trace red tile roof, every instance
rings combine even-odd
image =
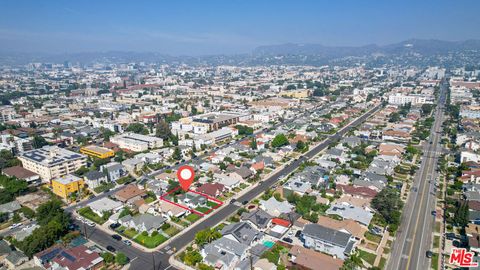
[[[281,226],[285,227],[289,227],[291,223],[289,221],[279,218],[273,218],[272,220],[272,224],[280,225]]]

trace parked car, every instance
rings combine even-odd
[[[123,243],[128,246],[131,246],[132,244],[132,242],[128,240],[123,240]]]
[[[236,201],[236,199],[231,199],[230,202],[230,204],[234,204]]]
[[[244,205],[248,204],[248,202],[249,201],[245,200],[243,201],[242,202],[243,206]]]
[[[122,237],[120,235],[116,234],[115,234],[111,236],[113,237],[112,238],[118,241],[121,241],[122,239]]]
[[[435,210],[434,210],[430,213],[435,217],[437,213]]]
[[[294,241],[290,238],[286,237],[282,239],[284,241],[288,243],[292,243]]]
[[[113,223],[109,225],[110,229],[114,230],[121,226],[119,223]]]
[[[22,226],[24,224],[19,223],[15,223],[11,225],[10,224],[9,229],[14,229]]]
[[[116,249],[113,247],[109,245],[106,247],[107,250],[113,253],[116,252]]]
[[[97,224],[91,221],[87,221],[85,222],[88,226],[95,227],[96,225]]]
[[[426,252],[426,257],[428,258],[432,258],[433,254],[433,252],[429,250]]]

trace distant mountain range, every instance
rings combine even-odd
[[[139,61],[160,63],[202,65],[207,64],[218,65],[325,65],[350,57],[374,58],[376,64],[388,63],[382,60],[378,60],[379,57],[387,58],[391,56],[413,63],[418,63],[418,54],[424,58],[432,58],[429,56],[450,56],[448,62],[441,60],[434,62],[424,59],[423,64],[450,64],[454,62],[459,65],[468,62],[478,63],[480,59],[480,40],[452,41],[412,39],[393,44],[380,46],[375,44],[362,46],[325,46],[318,44],[298,44],[292,43],[257,47],[249,54],[225,55],[193,56],[172,56],[156,52],[133,52],[121,51],[55,54],[18,53],[0,52],[0,64],[13,65],[21,65],[32,62],[42,62],[63,63],[64,61],[77,62],[85,64],[97,62],[114,63],[141,62]]]
[[[393,44],[381,46],[375,44],[362,46],[325,46],[318,44],[296,44],[292,43],[277,45],[273,45],[257,47],[253,52],[256,55],[316,55],[330,58],[333,57],[358,56],[362,56],[374,54],[399,54],[415,52],[423,55],[442,54],[450,52],[455,52],[469,50],[480,50],[480,40],[452,41],[413,39]]]

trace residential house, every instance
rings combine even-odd
[[[141,214],[135,216],[127,215],[119,219],[118,222],[123,226],[134,229],[138,232],[142,232],[145,231],[149,234],[155,231],[158,231],[165,222],[165,218],[160,216],[156,216],[149,214]]]
[[[163,217],[167,219],[171,219],[173,217],[179,218],[189,213],[189,211],[179,206],[163,200],[160,200],[157,205],[158,209],[162,214]]]
[[[284,196],[287,196],[292,193],[295,193],[301,196],[308,193],[312,192],[312,184],[309,182],[305,182],[301,180],[296,178],[293,178],[289,180],[283,185],[283,190]]]
[[[102,183],[106,183],[108,181],[107,176],[107,175],[101,172],[97,171],[88,171],[84,176],[85,183],[87,184],[89,188],[93,189],[99,187]]]
[[[242,213],[241,218],[241,220],[249,223],[253,226],[258,230],[263,231],[268,228],[271,224],[271,221],[273,217],[265,211],[261,209],[257,209],[251,212],[246,212]]]
[[[107,197],[105,197],[98,200],[96,200],[88,204],[88,207],[95,213],[100,216],[102,216],[104,212],[109,212],[114,213],[122,209],[123,208],[123,204],[121,202],[115,201]]]
[[[24,180],[30,185],[35,185],[40,183],[41,181],[39,174],[35,173],[20,166],[14,166],[7,168],[3,169],[2,173],[7,176],[11,177],[15,177],[19,179]]]
[[[51,260],[52,269],[78,270],[89,269],[95,270],[100,269],[104,266],[104,262],[103,257],[101,257],[99,253],[92,251],[86,247],[82,245],[70,248],[64,250],[58,254]]]
[[[288,251],[289,259],[293,266],[298,269],[318,269],[320,266],[322,270],[338,270],[342,267],[343,263],[342,259],[332,258],[332,257],[322,253],[314,251],[310,249],[301,246],[295,245]]]
[[[0,213],[8,213],[10,218],[13,217],[14,213],[22,208],[18,201],[13,201],[11,202],[10,202],[3,204],[0,205]]]
[[[204,246],[205,247],[201,250],[201,254],[206,264],[213,266],[217,269],[233,269],[237,263],[243,260],[247,257],[247,252],[248,246],[226,237],[222,237]]]
[[[98,252],[93,251],[82,245],[71,248],[66,248],[60,245],[54,245],[54,246],[35,254],[33,259],[36,266],[39,266],[46,269],[54,269],[77,270],[87,269],[88,270],[100,270],[104,265],[103,259]]]
[[[302,233],[305,247],[318,251],[329,254],[335,257],[343,260],[347,257],[353,252],[356,242],[354,238],[351,234],[344,232],[328,228],[318,224],[308,224],[305,225]]]
[[[196,189],[196,191],[207,195],[211,197],[216,197],[220,196],[224,192],[225,188],[222,184],[216,183],[206,183]]]
[[[337,215],[345,219],[351,219],[356,221],[363,225],[368,226],[370,222],[373,217],[373,213],[369,209],[365,209],[361,207],[354,206],[350,204],[346,203],[335,203],[337,204],[332,204],[330,208],[326,212],[326,214],[333,215]]]
[[[239,222],[237,223],[229,224],[222,229],[221,232],[224,237],[236,241],[245,245],[250,246],[261,241],[264,237],[264,233],[254,228],[250,223],[246,222]]]
[[[196,193],[190,192],[186,192],[188,193],[181,194],[177,196],[178,200],[183,202],[186,205],[191,208],[196,208],[201,206],[205,206],[207,202],[207,198],[206,197]]]
[[[11,270],[15,270],[16,269],[23,264],[29,260],[28,256],[26,256],[23,252],[15,250],[15,251],[10,252],[5,258],[3,261],[7,269]]]
[[[123,177],[127,175],[127,171],[123,165],[119,163],[115,162],[111,162],[100,167],[100,171],[104,172],[106,174],[109,181],[114,182]]]
[[[146,190],[142,189],[139,189],[136,185],[132,184],[129,184],[124,188],[116,192],[114,196],[118,200],[124,203],[133,203],[133,202],[146,196]]]
[[[230,175],[222,174],[214,174],[214,181],[217,181],[215,182],[221,184],[228,190],[232,190],[237,187],[239,187],[240,184],[243,180],[239,175],[235,174],[228,174]]]
[[[265,211],[270,215],[274,217],[277,217],[283,214],[287,214],[293,211],[294,208],[295,207],[286,201],[279,202],[273,197],[272,197],[267,200],[260,200],[259,205],[260,203],[260,208]]]

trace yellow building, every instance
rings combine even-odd
[[[59,196],[65,199],[67,199],[71,193],[77,192],[81,190],[84,186],[84,181],[82,178],[69,174],[65,175],[65,176],[52,180],[52,188],[54,193]]]
[[[89,145],[91,146],[86,146],[81,148],[80,151],[83,154],[85,154],[89,156],[102,159],[107,158],[109,158],[115,156],[115,154],[113,150],[106,148],[93,145]]]
[[[307,98],[311,95],[311,91],[309,90],[291,90],[287,91],[283,91],[278,94],[283,97],[300,98]]]

